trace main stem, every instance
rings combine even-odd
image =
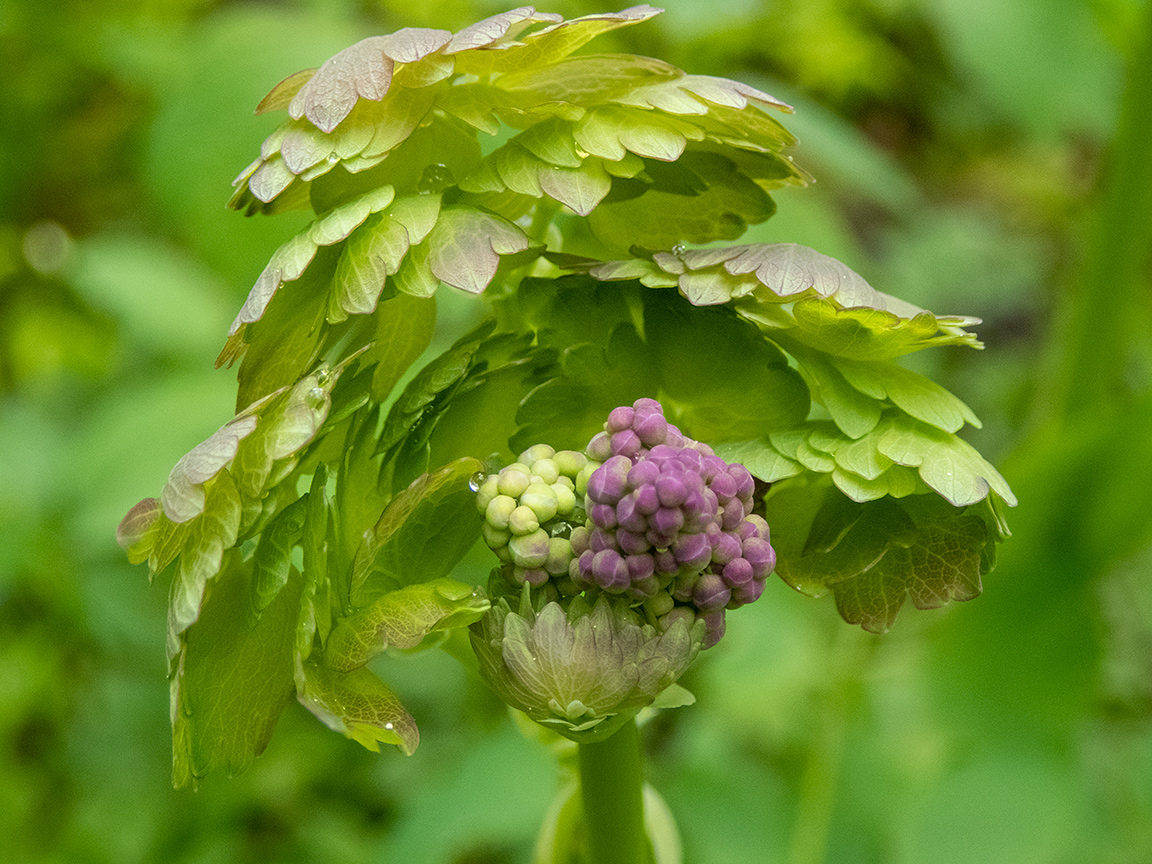
[[[586,864],[647,864],[651,861],[649,843],[644,824],[642,759],[639,734],[634,719],[630,721],[602,742],[579,745],[579,763],[587,857]]]

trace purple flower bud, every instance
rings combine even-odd
[[[513,572],[513,579],[519,584],[526,582],[535,587],[539,587],[547,582],[549,575],[546,570],[537,568],[525,569],[516,567]]]
[[[664,443],[670,447],[678,449],[684,446],[687,439],[675,425],[669,423],[667,429]]]
[[[669,549],[657,550],[653,555],[657,572],[666,576],[676,574],[680,568],[673,552]]]
[[[661,475],[659,464],[648,459],[644,459],[635,463],[629,471],[627,481],[630,487],[636,489],[656,482]]]
[[[616,507],[616,522],[622,528],[631,532],[642,533],[648,529],[648,520],[645,514],[639,512],[635,493],[630,493],[621,498]]]
[[[711,547],[705,534],[698,533],[696,534],[681,534],[672,545],[671,549],[682,568],[690,570],[698,570],[707,565],[711,558]]]
[[[764,588],[765,581],[754,579],[746,583],[733,587],[731,603],[739,605],[745,605],[756,601],[762,595]]]
[[[675,532],[661,532],[654,529],[650,529],[645,534],[645,539],[653,548],[660,549],[668,549],[674,542],[678,536]]]
[[[702,649],[706,649],[712,647],[720,641],[724,634],[725,630],[725,614],[724,609],[719,609],[713,611],[707,612],[699,617],[705,621],[706,630],[702,644]]]
[[[746,584],[752,580],[754,575],[754,569],[751,563],[744,558],[735,558],[724,565],[723,571],[723,577],[726,582],[733,587]]]
[[[623,456],[612,456],[592,474],[589,480],[587,495],[594,503],[616,504],[625,492],[628,472],[631,466],[630,460]]]
[[[652,447],[664,443],[666,439],[668,425],[666,420],[661,413],[653,412],[642,412],[637,410],[632,424],[632,428],[645,446]]]
[[[775,553],[768,541],[757,537],[744,539],[742,546],[742,557],[749,562],[754,578],[762,579],[775,567],[776,557]]]
[[[614,533],[600,528],[596,528],[591,531],[589,539],[589,549],[594,553],[598,553],[607,549],[616,550],[616,542]]]
[[[766,521],[761,516],[754,514],[750,514],[745,517],[744,522],[740,529],[741,540],[745,540],[751,537],[757,537],[769,542],[769,528]]]
[[[678,508],[685,504],[688,497],[688,487],[682,479],[667,472],[654,480],[656,494],[662,507],[673,508]]]
[[[723,511],[721,517],[721,523],[725,531],[736,531],[744,520],[744,508],[742,502],[737,498],[733,498],[724,505]]]
[[[726,472],[717,472],[712,477],[709,483],[709,488],[717,497],[720,502],[726,502],[731,499],[737,498],[738,488],[737,482],[731,475]]]
[[[683,448],[676,452],[676,459],[685,470],[698,474],[703,474],[703,463],[700,454],[695,450],[687,448]]]
[[[696,606],[702,610],[709,611],[722,608],[727,605],[731,598],[731,591],[718,574],[710,572],[701,574],[695,585],[692,597]]]
[[[610,530],[616,526],[617,522],[616,508],[612,504],[603,503],[599,504],[593,504],[589,510],[588,514],[597,527]]]
[[[665,443],[652,446],[647,458],[661,464],[666,461],[675,459],[679,451],[677,447],[671,446],[670,442]]]
[[[614,433],[611,437],[611,447],[614,455],[626,457],[631,460],[640,455],[643,445],[638,435],[630,429]]]
[[[631,554],[625,559],[630,577],[633,583],[653,577],[655,570],[655,562],[653,556],[644,552],[643,554]]]
[[[655,487],[651,485],[647,485],[635,490],[636,510],[648,517],[659,509],[660,503]]]
[[[684,515],[680,509],[676,508],[660,507],[649,519],[650,526],[657,531],[666,534],[676,534],[684,524]]]
[[[755,486],[754,478],[745,466],[738,463],[733,463],[728,466],[728,474],[737,482],[737,495],[742,499],[750,498],[753,494]]]
[[[651,546],[644,532],[635,532],[621,528],[616,531],[616,542],[622,552],[630,556],[636,556],[648,552]]]
[[[610,435],[605,432],[601,432],[593,437],[585,449],[585,455],[590,459],[601,463],[606,461],[612,456]]]
[[[632,407],[635,411],[647,413],[654,412],[663,415],[663,408],[660,402],[655,399],[647,397],[642,397],[634,402]]]
[[[709,539],[712,544],[712,561],[717,564],[725,565],[742,555],[742,546],[739,536],[733,532],[719,532],[713,542],[711,535]]]
[[[622,406],[612,410],[609,415],[604,427],[606,432],[613,434],[630,428],[633,422],[634,412],[633,408]]]
[[[596,553],[592,563],[592,575],[596,582],[602,589],[611,593],[621,593],[629,587],[631,581],[629,577],[627,565],[622,557],[616,552],[610,549]]]

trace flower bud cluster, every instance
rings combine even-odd
[[[564,596],[609,594],[627,601],[662,633],[678,620],[705,622],[704,648],[716,644],[724,633],[725,611],[757,600],[776,561],[766,522],[753,512],[754,479],[743,465],[726,463],[707,445],[688,438],[665,418],[659,401],[641,398],[632,405],[615,408],[583,454],[537,445],[524,452],[517,462],[486,478],[478,492],[478,505],[485,516],[484,538],[510,570],[514,586],[548,587],[549,595]]]
[[[477,506],[485,518],[482,528],[484,539],[500,560],[511,566],[511,577],[517,585],[543,586],[551,577],[567,576],[573,555],[570,537],[572,526],[585,521],[584,498],[590,476],[599,465],[577,451],[558,451],[545,444],[537,444],[524,451],[515,462],[486,477],[477,492]]]
[[[586,496],[587,528],[574,530],[570,541],[577,558],[570,567],[569,576],[584,591],[597,589],[639,602],[661,630],[682,616],[702,618],[707,626],[704,648],[715,644],[723,634],[725,611],[755,601],[762,593],[766,577],[776,564],[765,520],[752,513],[754,481],[744,465],[724,463],[708,445],[689,439],[665,419],[660,404],[649,398],[612,411],[603,431],[590,442],[587,453],[603,464],[590,475]]]

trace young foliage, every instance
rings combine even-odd
[[[410,649],[482,620],[472,639],[482,667],[512,705],[556,704],[536,718],[577,730],[615,703],[633,713],[682,672],[698,646],[684,626],[656,639],[630,609],[589,598],[562,610],[525,586],[523,598],[488,600],[479,575],[458,568],[482,530],[474,494],[489,456],[501,461],[540,441],[558,450],[583,451],[616,407],[658,398],[669,420],[724,461],[742,463],[755,478],[755,518],[769,521],[779,576],[808,595],[831,593],[844,620],[886,631],[906,597],[919,609],[976,597],[1006,528],[1000,511],[1016,502],[1002,477],[956,434],[978,420],[959,398],[897,362],[906,353],[939,346],[982,347],[969,330],[979,319],[931,313],[877,291],[840,262],[797,244],[720,246],[776,212],[771,190],[808,181],[785,150],[796,142],[772,114],[790,107],[738,81],[688,74],[653,57],[575,52],[601,34],[648,20],[660,10],[645,5],[567,20],[523,6],[456,32],[416,28],[367,39],[276,85],[257,109],[288,114],[235,183],[231,206],[250,215],[310,208],[315,218],[271,257],[232,324],[217,365],[239,363],[236,416],[178,462],[158,499],[145,499],[127,514],[117,535],[132,561],[173,572],[169,620],[175,781],[181,786],[216,768],[237,772],[261,751],[292,694],[327,725],[375,751],[385,742],[411,754],[419,741],[415,721],[380,677],[374,658],[390,649]],[[432,339],[439,286],[481,296],[489,317],[397,387]],[[573,679],[563,667],[568,643],[591,644],[598,624],[648,655],[587,662]],[[504,664],[518,670],[520,684],[499,683]]]

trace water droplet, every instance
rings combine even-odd
[[[438,193],[455,184],[455,178],[453,173],[447,165],[440,163],[433,163],[424,169],[417,183],[417,191],[421,194],[433,194]]]
[[[677,243],[672,247],[671,252],[678,257],[682,256],[687,250],[687,246],[682,243]]]
[[[391,722],[387,722],[383,725],[385,729],[390,731],[394,729],[394,724]]]
[[[326,160],[329,164],[334,165],[338,164],[340,161],[340,157],[335,153],[330,153],[326,158]]]
[[[487,476],[483,471],[478,471],[470,477],[469,487],[473,492],[477,492],[485,480]]]
[[[325,390],[320,387],[314,387],[309,389],[305,397],[305,401],[311,409],[318,410],[324,405],[327,395]]]

